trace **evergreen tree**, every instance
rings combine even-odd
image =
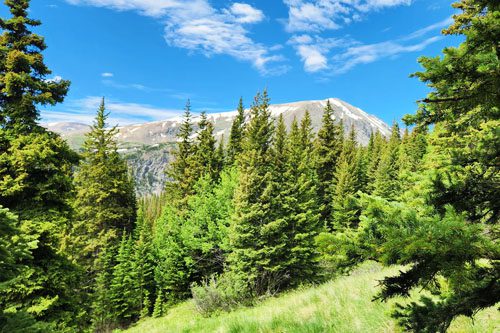
[[[235,204],[235,216],[232,227],[231,239],[232,251],[229,258],[231,269],[247,283],[251,292],[255,295],[260,295],[277,290],[288,278],[288,273],[282,264],[284,243],[279,240],[284,237],[283,233],[286,225],[282,218],[276,220],[276,214],[274,210],[276,185],[273,181],[273,140],[274,128],[269,109],[269,100],[266,92],[257,95],[251,109],[251,118],[246,130],[242,153],[239,158],[240,176],[239,185],[236,191]]]
[[[115,247],[104,247],[99,256],[96,260],[94,269],[97,273],[94,283],[92,287],[93,291],[91,309],[91,327],[94,332],[107,332],[115,327],[114,308],[113,310],[112,296],[110,292],[112,280],[112,271],[114,263],[113,258],[115,255]]]
[[[333,198],[332,187],[332,182],[334,182],[334,173],[338,163],[338,160],[342,150],[344,131],[342,123],[336,125],[334,121],[334,113],[329,99],[323,113],[322,126],[318,132],[315,144],[315,150],[316,168],[318,176],[318,195],[320,199],[321,207],[321,219],[326,225],[331,223],[331,203]]]
[[[196,181],[197,169],[194,165],[194,159],[195,147],[193,141],[192,141],[193,129],[190,100],[188,100],[185,107],[184,120],[177,135],[178,141],[177,149],[173,152],[174,160],[168,167],[166,171],[167,175],[170,179],[166,186],[166,191],[170,198],[181,204],[181,206],[184,205],[189,195],[193,194],[193,188]]]
[[[227,151],[227,162],[229,165],[234,164],[238,155],[242,152],[242,144],[245,127],[245,116],[244,111],[243,100],[241,97],[237,109],[237,115],[234,120],[231,129]]]
[[[335,181],[333,190],[334,196],[332,202],[332,222],[331,229],[340,232],[348,228],[354,227],[358,216],[359,210],[355,202],[354,196],[361,187],[362,158],[363,160],[362,150],[357,148],[356,135],[353,126],[350,132],[349,138],[344,141],[343,147],[335,173]]]
[[[399,181],[399,175],[400,167],[399,163],[401,138],[399,126],[395,121],[391,130],[391,136],[382,154],[380,162],[376,173],[376,177],[373,186],[374,189],[373,194],[390,199],[395,199],[401,193],[401,185]]]
[[[369,144],[367,148],[367,163],[366,167],[367,179],[368,183],[367,184],[366,189],[368,193],[372,193],[374,191],[375,181],[377,177],[377,173],[381,159],[382,153],[385,150],[386,140],[379,131],[371,134]]]
[[[14,282],[4,289],[0,302],[0,308],[9,307],[29,322],[29,318],[22,314],[27,312],[38,320],[51,323],[53,329],[62,329],[77,325],[79,314],[78,301],[74,286],[78,284],[78,270],[68,259],[64,252],[63,236],[68,226],[71,210],[67,203],[71,190],[71,171],[78,157],[59,136],[46,130],[37,124],[39,117],[38,105],[54,105],[64,100],[70,82],[49,80],[50,71],[45,64],[42,53],[46,47],[43,37],[32,33],[30,29],[41,23],[28,17],[30,1],[26,0],[4,2],[13,16],[0,20],[2,31],[0,42],[0,204],[18,217],[18,228],[23,239],[27,239],[32,246],[31,256],[23,259],[22,267]],[[16,324],[11,322],[8,330],[13,331]]]
[[[432,292],[432,298],[423,295],[419,301],[400,305],[395,315],[406,330],[417,332],[445,332],[454,318],[463,315],[471,317],[480,310],[497,304],[500,300],[500,276],[498,236],[500,184],[498,140],[500,93],[498,82],[500,67],[500,15],[500,5],[498,1],[461,0],[453,5],[463,12],[454,15],[454,23],[443,33],[464,35],[465,41],[458,46],[444,49],[444,57],[420,58],[424,71],[414,74],[432,89],[415,115],[406,117],[406,122],[423,129],[430,125],[434,128],[421,178],[403,197],[402,203],[390,203],[378,198],[367,199],[363,229],[365,236],[362,241],[372,243],[369,253],[386,264],[405,264],[409,268],[383,280],[380,298],[386,299],[396,296],[408,296],[411,291],[423,289]]]
[[[313,158],[313,135],[310,115],[307,111],[299,127],[295,120],[292,124],[292,128],[287,143],[289,153],[285,181],[283,200],[287,203],[286,219],[287,225],[285,244],[288,251],[284,259],[291,278],[289,284],[295,286],[308,281],[314,281],[318,276],[318,256],[314,240],[320,229],[319,224],[320,215],[317,194],[317,185],[318,181]]]
[[[43,37],[33,33],[30,28],[39,26],[42,22],[28,18],[30,0],[6,0],[5,3],[13,17],[0,20],[0,26],[3,32],[0,42],[0,85],[2,89],[0,95],[0,128],[14,131],[18,134],[27,134],[35,130],[40,131],[38,123],[39,113],[36,105],[54,105],[63,101],[67,93],[70,82],[65,80],[47,80],[47,76],[53,72],[44,64],[42,52],[47,48]]]
[[[142,296],[138,284],[137,271],[134,266],[133,245],[133,238],[124,232],[122,238],[116,258],[116,262],[113,267],[111,284],[109,292],[111,296],[112,310],[112,315],[115,325],[123,326],[128,324],[139,317],[142,300]]]
[[[82,155],[83,159],[75,176],[76,196],[74,203],[77,220],[73,232],[73,236],[75,240],[75,255],[84,266],[92,277],[94,273],[94,263],[103,248],[117,244],[123,231],[131,233],[136,217],[136,201],[133,182],[129,174],[126,162],[119,154],[115,136],[117,131],[116,127],[108,130],[106,121],[109,115],[106,111],[103,99],[97,113],[95,121],[84,142]]]
[[[197,169],[194,177],[196,181],[201,177],[207,174],[211,177],[210,178],[215,180],[218,178],[219,166],[219,162],[216,149],[216,140],[214,137],[214,124],[208,120],[205,111],[201,115],[200,121],[198,125],[199,129],[197,137],[193,160],[194,167]]]
[[[0,208],[0,296],[3,296],[9,285],[13,284],[17,275],[22,271],[23,267],[22,260],[31,257],[31,249],[35,245],[28,243],[26,239],[23,239],[22,234],[17,227],[18,218],[6,209]],[[36,323],[31,315],[25,312],[12,313],[6,312],[6,304],[0,303],[0,331],[9,332],[20,332],[24,331],[37,332],[44,328]]]
[[[148,316],[151,310],[151,301],[150,297],[154,294],[155,290],[154,272],[155,262],[151,231],[152,231],[151,226],[144,218],[144,207],[140,206],[137,217],[137,222],[135,230],[135,241],[133,249],[134,252],[133,257],[134,261],[133,265],[135,279],[140,297],[140,314],[141,318]]]

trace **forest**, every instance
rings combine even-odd
[[[191,106],[188,100],[172,163],[164,166],[169,180],[162,194],[137,198],[128,165],[118,151],[115,127],[110,127],[104,97],[81,151],[75,153],[61,137],[40,125],[40,107],[62,103],[70,86],[70,81],[48,79],[51,71],[44,62],[45,39],[31,31],[42,22],[29,17],[30,0],[4,0],[11,17],[0,19],[0,296],[0,332],[107,332],[126,328],[144,318],[165,316],[173,306],[191,297],[198,312],[207,317],[258,304],[264,300],[304,286],[314,286],[341,277],[346,278],[357,267],[370,260],[397,269],[380,281],[373,303],[400,297],[409,300],[397,303],[391,312],[403,332],[445,332],[458,316],[474,317],[481,310],[497,306],[500,299],[500,199],[500,3],[496,0],[460,0],[453,5],[458,11],[452,24],[443,33],[464,38],[459,46],[445,48],[440,56],[419,58],[422,70],[412,75],[431,89],[419,102],[418,111],[393,124],[390,138],[373,132],[367,146],[358,144],[355,131],[334,119],[331,104],[327,104],[319,132],[312,131],[309,114],[287,126],[281,116],[275,122],[269,111],[270,97],[266,89],[256,94],[248,114],[241,98],[229,138],[216,141],[213,125],[203,113],[194,131]],[[410,301],[410,294],[419,290],[419,299]]]

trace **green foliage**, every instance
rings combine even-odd
[[[76,221],[72,233],[75,240],[74,255],[87,270],[92,278],[94,271],[94,264],[101,250],[108,246],[113,246],[117,244],[123,231],[131,233],[136,217],[136,201],[133,182],[129,174],[127,164],[119,154],[115,137],[116,128],[107,129],[106,119],[110,115],[106,113],[103,99],[91,130],[86,136],[82,154],[82,160],[75,176],[76,196],[73,205],[76,212]]]
[[[0,93],[0,128],[14,131],[19,134],[27,134],[38,127],[37,121],[40,115],[36,105],[53,105],[62,102],[67,93],[70,82],[65,80],[47,80],[47,76],[52,73],[44,63],[42,52],[46,49],[44,38],[31,32],[30,28],[39,26],[42,22],[28,18],[30,0],[6,0],[5,3],[13,17],[6,19],[0,19],[0,26],[3,32],[0,38],[0,85],[2,89]]]
[[[178,216],[174,207],[167,206],[162,217],[157,223],[155,233],[155,242],[160,264],[156,268],[156,282],[168,293],[169,301],[174,301],[188,297],[191,283],[200,282],[206,277],[223,270],[229,246],[228,241],[228,231],[230,219],[234,211],[233,200],[235,189],[237,185],[238,174],[236,169],[231,168],[222,172],[219,183],[213,183],[208,174],[200,179],[196,185],[196,194],[189,198],[187,210],[182,218]]]
[[[114,322],[119,325],[125,325],[137,319],[142,303],[142,299],[141,290],[139,289],[137,272],[133,258],[133,240],[131,236],[124,233],[120,245],[118,252],[115,258],[115,263],[113,267],[111,283],[109,292],[113,311],[112,312]]]
[[[498,140],[500,93],[499,87],[500,51],[498,44],[500,37],[500,8],[497,1],[462,0],[453,5],[463,12],[454,16],[455,21],[445,34],[465,34],[465,41],[456,48],[445,48],[443,57],[419,59],[425,70],[414,74],[433,89],[414,116],[406,116],[406,121],[417,125],[418,130],[434,124],[424,171],[419,182],[404,196],[404,200],[401,204],[375,203],[368,206],[366,215],[373,223],[367,222],[370,238],[374,241],[377,257],[388,263],[400,262],[411,265],[409,269],[392,278],[384,280],[381,297],[386,298],[395,295],[405,295],[413,288],[421,287],[431,291],[435,297],[399,308],[396,315],[407,329],[422,332],[445,332],[453,318],[461,315],[472,316],[479,310],[495,304],[499,301],[500,276],[498,237],[500,182]]]
[[[251,304],[252,299],[248,292],[247,284],[236,275],[230,272],[228,272],[218,276],[213,274],[210,278],[204,280],[199,284],[193,284],[191,290],[194,303],[198,312],[207,317],[215,314],[221,311],[230,311],[242,306]]]
[[[174,160],[167,168],[166,173],[170,180],[166,186],[166,192],[169,196],[170,200],[174,200],[177,204],[184,205],[189,195],[193,194],[193,187],[196,180],[197,169],[194,165],[194,158],[195,146],[192,140],[193,129],[190,100],[188,100],[185,107],[184,120],[179,130],[178,137],[178,142],[177,149],[173,152]]]
[[[373,187],[373,194],[386,198],[395,199],[397,198],[401,191],[399,180],[400,164],[399,165],[401,138],[399,125],[395,122],[392,127],[391,132],[391,136],[382,153],[378,167],[375,176]]]
[[[403,332],[389,314],[394,302],[402,299],[393,300],[386,302],[372,301],[379,280],[389,275],[395,274],[400,267],[385,268],[381,270],[379,265],[369,262],[359,267],[348,276],[343,276],[323,284],[291,291],[255,304],[253,307],[243,307],[229,313],[222,312],[207,318],[198,312],[190,300],[171,308],[164,318],[148,319],[129,329],[125,333],[136,333],[191,332],[195,333],[216,332],[243,332],[247,333],[278,332],[296,333],[309,332],[329,332],[334,333],[357,332]],[[453,321],[448,333],[494,333],[500,322],[500,315],[495,307],[479,312],[475,321],[462,317]]]
[[[321,218],[327,225],[331,224],[331,203],[333,199],[332,184],[335,180],[334,174],[337,167],[338,161],[342,151],[344,134],[344,129],[341,121],[337,126],[334,122],[333,110],[330,101],[327,101],[322,120],[322,126],[318,132],[315,142],[315,147],[316,169],[318,177],[318,195],[321,205]]]
[[[361,188],[363,180],[363,153],[362,149],[357,147],[354,128],[351,128],[350,135],[344,142],[343,147],[335,173],[335,182],[331,185],[335,188],[331,191],[334,195],[331,203],[332,207],[332,220],[333,224],[329,229],[337,232],[341,232],[347,229],[356,227],[359,213],[359,209],[355,200],[355,195]]]
[[[238,113],[233,122],[231,129],[227,151],[227,164],[231,166],[235,162],[237,157],[242,151],[242,144],[245,128],[245,116],[244,111],[243,100],[241,97],[237,109]]]

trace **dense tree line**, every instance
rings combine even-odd
[[[457,315],[473,316],[478,310],[495,305],[500,299],[498,230],[500,186],[499,171],[500,41],[500,10],[496,1],[463,0],[454,5],[462,11],[445,33],[465,35],[465,40],[458,48],[446,48],[443,57],[420,59],[424,71],[414,74],[433,89],[422,102],[416,114],[403,119],[413,128],[402,131],[395,122],[389,138],[374,132],[366,146],[358,144],[354,127],[345,129],[329,102],[325,106],[321,129],[314,133],[309,113],[287,125],[281,115],[277,120],[271,116],[267,91],[257,94],[247,113],[241,98],[229,138],[216,141],[213,125],[205,113],[194,118],[188,100],[173,163],[165,167],[169,180],[163,194],[137,199],[127,164],[119,154],[115,128],[109,128],[104,98],[80,154],[74,153],[60,137],[39,126],[38,106],[63,102],[70,82],[49,80],[50,70],[43,64],[44,39],[29,30],[41,23],[28,17],[29,0],[5,0],[13,17],[0,20],[2,31],[0,47],[0,332],[107,332],[149,316],[163,316],[173,304],[192,296],[199,310],[206,315],[218,310],[228,310],[304,284],[317,283],[347,272],[365,259],[404,266],[399,275],[384,279],[378,297],[383,300],[396,296],[407,296],[418,288],[426,291],[418,302],[399,303],[393,314],[406,330],[418,332],[444,332]]]

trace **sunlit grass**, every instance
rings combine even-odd
[[[238,332],[252,333],[281,332],[291,333],[300,332],[337,332],[341,333],[360,332],[402,332],[390,316],[391,307],[395,300],[385,303],[372,300],[377,290],[377,281],[390,274],[397,273],[397,269],[382,269],[374,264],[365,264],[351,275],[334,280],[319,286],[300,289],[267,300],[252,308],[243,308],[230,313],[224,313],[206,319],[197,313],[191,301],[185,302],[171,309],[165,317],[145,320],[128,330],[127,333],[144,332],[152,333],[159,332],[217,332],[221,333]],[[500,317],[495,307],[480,312],[473,323],[469,318],[459,318],[452,325],[449,332],[500,333]]]

